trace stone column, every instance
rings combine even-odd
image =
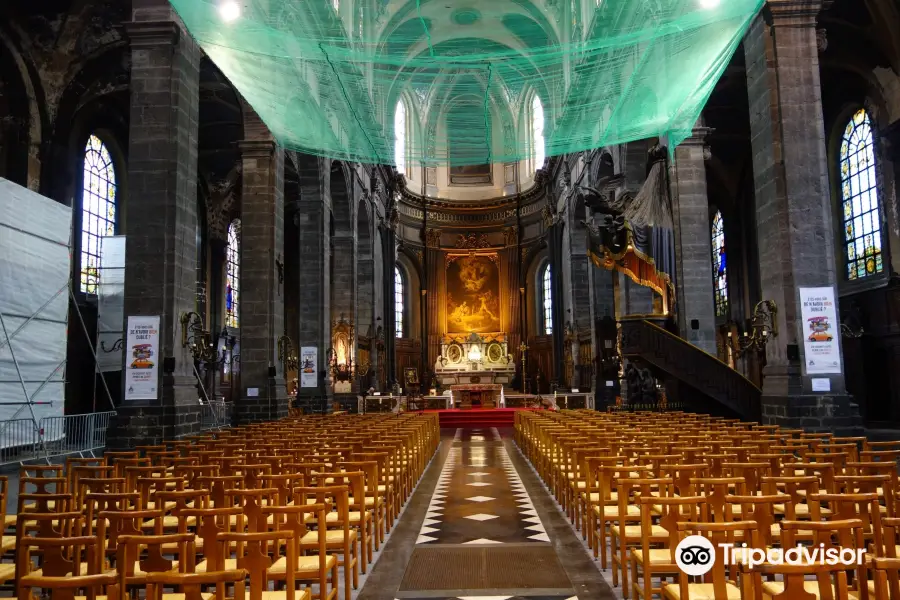
[[[395,373],[395,359],[396,321],[394,308],[396,252],[396,238],[393,226],[390,222],[382,222],[379,226],[381,233],[382,254],[384,263],[383,271],[384,321],[384,342],[385,346],[384,355],[385,361],[384,368],[386,384],[389,388]]]
[[[521,295],[519,289],[522,285],[520,280],[521,262],[521,252],[519,242],[519,234],[520,230],[517,224],[504,229],[504,244],[505,248],[500,254],[502,267],[501,272],[504,277],[502,301],[505,305],[501,311],[505,318],[502,327],[507,334],[507,352],[513,355],[517,372],[516,388],[522,386],[517,377],[521,377],[520,368],[521,364],[519,346],[522,340]]]
[[[160,316],[157,399],[151,400],[124,401],[111,421],[108,444],[110,448],[132,447],[136,444],[155,444],[199,430],[199,408],[192,356],[182,345],[181,314],[196,310],[197,236],[197,153],[200,50],[166,2],[134,1],[133,21],[126,24],[132,54],[128,167],[129,203],[125,232],[127,237],[124,312],[128,316]]]
[[[547,239],[551,269],[552,307],[551,307],[554,368],[553,383],[559,385],[564,379],[564,353],[565,333],[563,270],[562,242],[563,228],[564,223],[558,217],[549,228]]]
[[[846,394],[843,372],[825,376],[807,376],[804,367],[804,326],[798,292],[799,287],[831,287],[836,289],[834,231],[828,189],[825,140],[815,22],[823,0],[769,0],[762,13],[753,21],[744,41],[747,68],[761,286],[762,298],[777,303],[778,336],[767,343],[762,404],[764,422],[817,429],[843,429],[858,425],[858,412]],[[812,392],[812,379],[826,379],[831,392]],[[832,330],[839,337],[840,323],[833,323]]]
[[[241,239],[241,295],[240,306],[241,352],[241,388],[235,410],[238,422],[242,423],[276,419],[287,415],[288,402],[282,365],[277,355],[277,341],[284,333],[283,263],[284,259],[284,150],[278,147],[263,124],[251,109],[245,108],[245,139],[238,143],[242,158]]]
[[[705,161],[705,139],[710,130],[698,124],[691,136],[675,149],[674,158],[670,167],[676,264],[676,274],[675,278],[678,324],[682,337],[705,352],[716,356],[715,305],[712,272],[712,255]]]
[[[298,155],[299,167],[300,193],[295,214],[299,242],[298,247],[289,251],[299,253],[298,281],[299,325],[299,335],[297,340],[298,354],[304,346],[317,348],[317,386],[313,388],[298,387],[298,402],[304,409],[317,411],[327,408],[330,391],[326,385],[327,379],[326,351],[330,347],[331,313],[330,248],[330,230],[323,190],[320,159],[306,155]]]

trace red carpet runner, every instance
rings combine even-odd
[[[496,409],[480,409],[462,410],[458,409],[442,410],[427,410],[423,412],[439,412],[440,428],[481,429],[494,427],[501,428],[506,427],[510,428],[514,427],[515,412],[521,410],[533,410],[520,408],[500,408]]]

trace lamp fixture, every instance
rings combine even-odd
[[[236,21],[241,15],[241,8],[236,0],[223,0],[219,6],[219,15],[224,22],[229,23]]]

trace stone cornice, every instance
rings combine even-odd
[[[707,127],[695,127],[692,131],[691,135],[683,140],[682,144],[687,145],[705,145],[707,139],[710,134],[714,133],[715,129]]]
[[[124,23],[124,30],[132,47],[155,47],[166,44],[174,45],[178,42],[179,38],[182,33],[180,25],[175,21],[133,21]]]
[[[271,156],[274,152],[277,146],[275,142],[270,140],[242,140],[237,143],[243,157],[247,157],[266,158]]]
[[[834,0],[767,0],[766,7],[773,20],[773,25],[815,26],[821,10],[829,8]]]

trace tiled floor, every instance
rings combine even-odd
[[[421,544],[486,544],[540,542],[550,542],[532,502],[515,469],[496,429],[474,432],[465,436],[465,440],[455,441],[445,463],[416,543]]]
[[[614,598],[608,586],[544,488],[539,483],[508,438],[509,432],[487,429],[446,431],[439,457],[433,462],[408,505],[381,557],[358,596],[358,600],[602,600]],[[406,571],[411,560],[432,549],[453,549],[457,559],[461,550],[470,549],[474,560],[480,548],[500,549],[507,544],[510,552],[524,548],[553,548],[544,552],[562,567],[549,588],[529,586],[525,580],[521,587],[498,589],[484,587],[477,589],[435,589],[435,585],[409,586],[414,578]],[[431,579],[439,587],[445,587],[439,579]]]

